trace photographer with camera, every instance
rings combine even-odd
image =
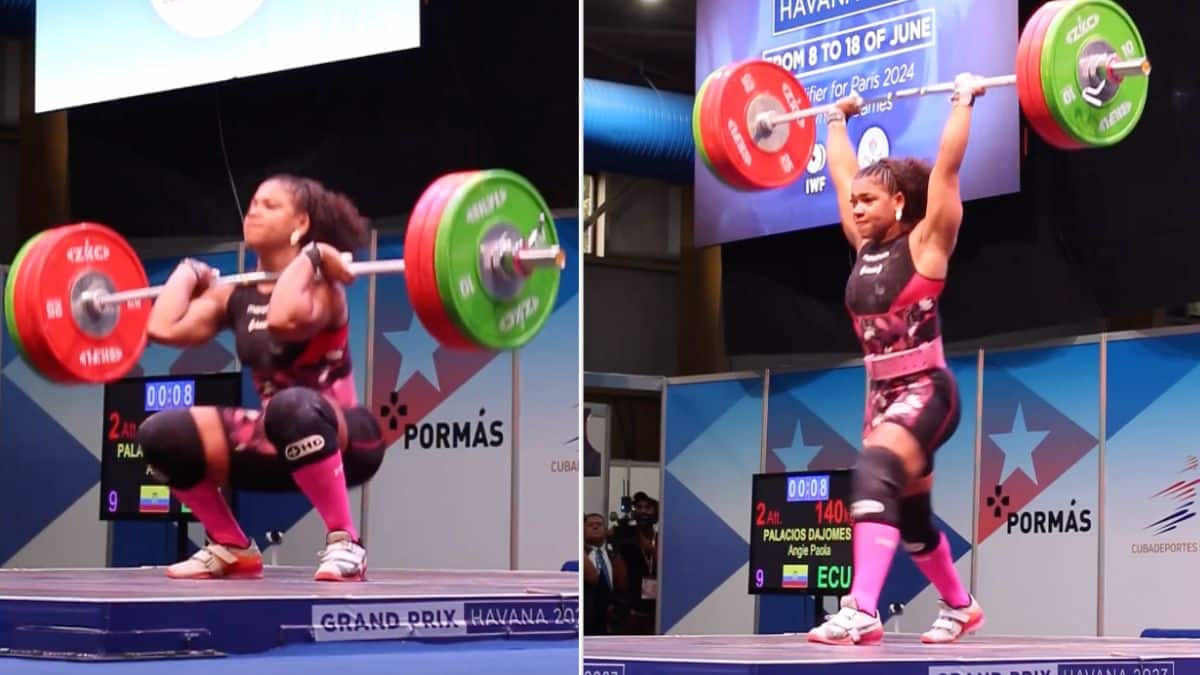
[[[655,616],[657,600],[657,540],[658,502],[643,492],[638,492],[633,496],[628,515],[623,514],[614,528],[612,539],[616,555],[622,559],[627,579],[627,590],[618,594],[613,623],[614,633],[630,635],[655,635]],[[623,501],[623,512],[627,509],[626,497]]]

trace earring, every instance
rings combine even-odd
[[[902,216],[903,212],[901,208],[897,208],[896,213],[895,211],[896,221],[899,221],[898,222],[902,220]]]
[[[299,242],[301,236],[299,230],[293,230],[290,237],[290,242],[292,246],[296,246]]]

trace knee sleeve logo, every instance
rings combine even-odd
[[[314,434],[294,442],[286,446],[284,450],[284,455],[287,460],[294,461],[303,457],[320,451],[325,448],[325,440],[322,436]]]
[[[881,502],[874,500],[859,500],[852,503],[851,508],[851,514],[853,518],[858,519],[865,515],[880,513],[884,513],[885,507]]]

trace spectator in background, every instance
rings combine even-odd
[[[607,542],[607,522],[601,514],[593,513],[584,517],[584,544],[583,567],[584,584],[583,607],[585,635],[608,635],[613,621],[614,598],[627,591],[625,563]]]

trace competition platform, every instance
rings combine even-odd
[[[435,642],[443,643],[482,639],[576,640],[579,634],[577,573],[519,571],[370,570],[366,583],[313,582],[313,567],[266,566],[262,580],[183,581],[166,579],[163,567],[33,570],[0,570],[0,656],[81,660],[110,660],[187,657],[211,657],[256,653],[291,644],[372,640]]]
[[[1030,637],[974,636],[952,645],[924,645],[917,634],[888,633],[881,644],[871,646],[837,647],[808,643],[804,634],[723,636],[585,637],[583,675],[1054,675],[1200,675],[1200,640],[1160,638]]]

